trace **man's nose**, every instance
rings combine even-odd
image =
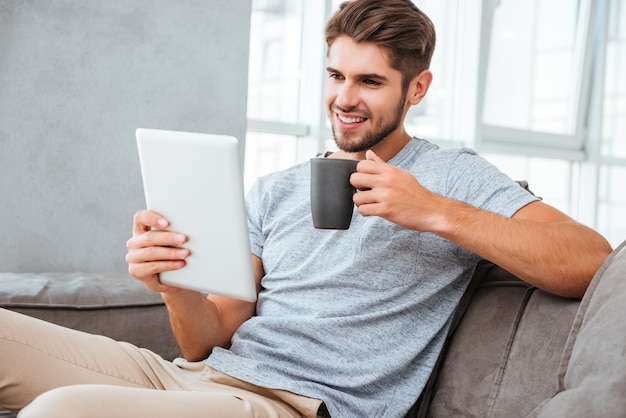
[[[353,83],[347,81],[339,88],[336,100],[336,104],[343,109],[348,109],[356,107],[359,103],[359,97],[358,90],[357,86]]]

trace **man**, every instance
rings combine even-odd
[[[407,134],[402,124],[410,106],[417,105],[426,94],[433,78],[428,68],[436,39],[431,21],[408,0],[358,0],[344,3],[326,27],[328,54],[326,104],[339,150],[328,157],[362,159],[350,181],[360,191],[353,196],[357,209],[347,232],[313,229],[308,196],[308,162],[260,179],[247,199],[253,264],[259,294],[257,304],[160,285],[158,273],[184,267],[189,252],[184,247],[186,235],[165,230],[169,223],[155,212],[141,211],[135,215],[133,236],[128,242],[129,272],[151,289],[161,292],[170,314],[172,329],[186,360],[171,364],[142,349],[96,337],[56,329],[13,315],[4,323],[39,334],[41,339],[23,344],[45,354],[36,354],[37,376],[55,375],[42,383],[29,375],[13,392],[14,407],[21,408],[42,392],[22,413],[22,417],[56,416],[159,417],[267,416],[404,417],[428,378],[443,343],[451,315],[481,257],[487,258],[542,289],[565,296],[580,297],[611,248],[601,236],[532,196],[470,150],[444,150]],[[9,399],[10,387],[0,389],[0,402]]]

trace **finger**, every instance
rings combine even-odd
[[[357,172],[361,173],[376,174],[381,174],[387,165],[385,161],[380,158],[374,151],[368,150],[366,153],[366,160],[361,160],[357,166]]]
[[[372,216],[377,216],[379,215],[379,211],[378,209],[380,205],[379,203],[366,203],[368,204],[364,204],[358,205],[358,210],[361,215],[365,217]]]
[[[350,182],[353,187],[359,191],[355,195],[357,194],[361,195],[365,192],[370,191],[375,187],[376,180],[375,175],[359,173],[353,173],[350,179]],[[366,196],[360,196],[363,198]]]
[[[358,163],[357,168],[357,173],[376,174],[380,172],[381,167],[379,163],[371,160],[362,160]]]
[[[380,200],[373,198],[368,198],[363,201],[356,204],[357,207],[360,214],[365,217],[370,216],[376,216],[384,218],[393,222],[392,216],[394,209],[394,205],[389,203],[388,201]]]
[[[140,279],[150,277],[166,271],[173,271],[181,269],[185,266],[185,260],[165,260],[163,261],[156,261],[147,263],[131,264],[129,266],[129,272],[132,276]]]
[[[381,160],[380,161],[368,160],[361,160],[357,166],[357,171],[353,173],[350,178],[350,181],[353,186],[359,190],[366,190],[371,189],[375,186],[377,179],[387,171],[389,166]]]
[[[143,282],[147,286],[153,290],[164,291],[164,289],[156,289],[156,287],[164,286],[159,283],[159,274],[166,271],[173,271],[181,269],[185,266],[185,261],[181,260],[176,260],[174,261],[157,261],[148,263],[130,264],[129,265],[128,271],[131,276]]]
[[[186,235],[173,231],[148,230],[148,231],[132,237],[127,242],[127,249],[135,249],[154,246],[173,247],[178,247],[183,245],[188,239]]]
[[[379,202],[376,191],[370,189],[366,189],[368,190],[363,190],[358,192],[353,195],[353,201],[356,206],[360,208],[363,204],[364,205],[375,203]]]
[[[188,249],[167,247],[147,247],[128,250],[126,257],[127,264],[137,264],[158,261],[181,261],[186,259],[190,255],[190,251]]]
[[[172,271],[180,269],[185,266],[185,260],[166,260],[164,261],[157,261],[146,263],[135,263],[129,264],[129,273],[134,277],[141,280],[144,280],[152,276],[156,276],[165,271]]]
[[[164,218],[160,215],[152,211],[146,210],[139,210],[135,215],[133,221],[133,235],[137,235],[148,231],[153,228],[161,230],[166,228],[169,226],[169,222]]]
[[[366,153],[366,160],[378,162],[383,163],[385,162],[373,151],[372,150],[368,150]]]

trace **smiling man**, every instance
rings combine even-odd
[[[140,211],[135,215],[133,237],[127,242],[129,271],[149,288],[161,293],[170,313],[172,329],[186,360],[170,363],[143,349],[97,337],[51,327],[43,322],[0,310],[0,352],[0,405],[22,410],[21,417],[270,417],[404,417],[428,379],[443,344],[452,315],[480,259],[485,257],[542,289],[565,296],[580,297],[612,248],[600,235],[539,200],[469,149],[444,150],[425,140],[409,136],[403,126],[408,109],[424,99],[433,78],[428,66],[436,44],[432,22],[409,0],[356,0],[344,3],[325,28],[328,51],[326,103],[338,150],[327,157],[361,160],[350,181],[360,191],[353,196],[356,207],[349,230],[316,230],[311,221],[309,189],[309,162],[261,178],[247,196],[248,221],[258,300],[256,304],[160,285],[158,273],[183,268],[189,251],[175,247],[184,246],[187,231],[165,231],[169,222],[154,212]]]

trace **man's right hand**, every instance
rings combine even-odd
[[[190,254],[188,249],[180,248],[187,240],[186,236],[180,233],[165,230],[170,223],[157,213],[142,209],[135,214],[133,224],[133,235],[127,242],[128,251],[126,257],[129,272],[132,276],[141,281],[152,290],[163,293],[171,293],[181,289],[163,285],[159,281],[159,273],[179,269],[185,267],[185,260]]]

